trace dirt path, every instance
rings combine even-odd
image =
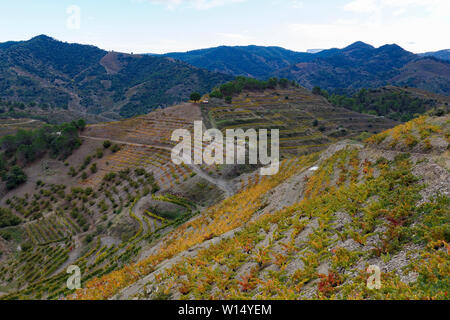
[[[37,121],[38,120],[32,119],[31,120],[27,120],[29,121],[15,123],[5,124],[0,125],[1,126],[7,127],[8,126],[12,126],[23,125],[33,123]]]
[[[198,175],[202,178],[215,185],[225,193],[226,197],[230,197],[235,193],[231,183],[223,179],[215,178],[210,176],[202,170],[196,165],[190,164],[189,167]],[[173,148],[156,145],[151,145],[136,143],[129,142],[120,140],[113,140],[109,139],[112,143],[128,145],[139,147],[154,148],[164,150],[171,152]],[[103,141],[107,139],[103,138],[93,137],[88,136],[80,135],[81,138],[94,140],[99,141]]]
[[[152,196],[150,195],[148,196],[146,196],[139,199],[132,210],[132,211],[136,217],[140,220],[141,220],[143,227],[143,234],[147,234],[149,231],[149,227],[146,222],[143,216],[142,210],[141,210],[143,205],[146,203],[144,202]]]
[[[437,156],[441,154],[427,153],[414,152],[406,151],[402,151],[377,147],[371,146],[369,145],[365,147],[367,148],[365,149],[369,150],[381,152],[390,152],[394,154],[409,154],[414,156],[423,157],[428,157]]]
[[[94,137],[82,135],[80,135],[80,138],[83,138],[98,141],[103,141],[108,140],[112,142],[112,143],[129,145],[134,146],[140,147],[155,148],[163,150],[171,151],[172,150],[171,148],[157,145],[149,145],[145,144],[135,143],[119,140],[113,140],[105,138]]]

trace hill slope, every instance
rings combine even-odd
[[[333,91],[352,91],[365,87],[375,88],[389,83],[401,86],[407,85],[432,91],[437,93],[448,94],[450,90],[449,85],[450,81],[450,64],[441,60],[430,58],[422,58],[404,50],[396,45],[386,45],[378,48],[374,48],[360,41],[341,50],[321,51],[313,61],[300,61],[293,66],[278,72],[279,76],[295,80],[302,85],[308,88],[316,86]]]
[[[264,79],[275,76],[296,81],[303,86],[309,88],[317,86],[330,91],[337,92],[353,91],[366,87],[373,88],[383,86],[389,83],[401,86],[407,85],[443,94],[449,94],[450,90],[448,86],[450,75],[449,66],[444,60],[432,59],[445,57],[446,50],[435,54],[416,55],[403,49],[396,45],[387,45],[376,48],[362,42],[357,42],[341,50],[335,48],[314,53],[296,52],[277,47],[245,46],[230,47],[224,46],[181,53],[170,53],[166,55],[196,66],[237,76],[241,75]]]
[[[420,89],[409,87],[404,87],[386,86],[381,88],[371,89],[362,89],[350,97],[346,96],[336,95],[329,96],[328,100],[334,105],[342,107],[359,112],[368,113],[386,117],[398,121],[405,122],[426,112],[431,113],[444,114],[449,112],[450,97],[436,94]]]
[[[67,159],[62,160],[45,155],[24,168],[28,180],[13,190],[6,190],[2,181],[0,189],[0,296],[11,293],[5,297],[13,299],[19,296],[35,299],[45,298],[54,299],[70,293],[60,280],[67,279],[66,267],[72,264],[78,265],[83,271],[85,281],[123,267],[137,260],[149,245],[174,228],[197,214],[201,208],[210,206],[234,192],[230,182],[211,178],[207,172],[214,168],[206,166],[176,166],[171,160],[171,131],[180,128],[190,129],[194,120],[201,120],[199,107],[190,103],[155,111],[147,115],[111,123],[103,123],[89,126],[79,135],[83,142]]]
[[[183,104],[130,119],[87,126],[81,134],[84,143],[64,162],[46,157],[25,169],[29,181],[17,189],[2,194],[0,238],[0,293],[4,299],[115,298],[288,298],[336,297],[340,298],[441,297],[447,284],[438,281],[434,287],[427,287],[422,280],[431,276],[414,249],[429,257],[438,269],[447,261],[444,249],[448,240],[446,207],[449,198],[433,198],[439,194],[448,195],[448,117],[418,119],[374,136],[366,144],[340,139],[353,136],[361,130],[379,130],[395,125],[392,121],[371,122],[378,118],[332,107],[325,99],[301,88],[292,87],[243,93],[233,98],[233,104],[218,106],[228,110],[214,110],[214,99],[207,105]],[[192,129],[192,121],[201,119],[224,130],[228,125],[225,121],[237,121],[244,127],[258,119],[268,125],[281,125],[292,131],[292,141],[282,142],[294,145],[284,155],[278,175],[262,177],[257,172],[231,174],[220,166],[193,165],[175,166],[170,159],[171,133],[176,128]],[[382,267],[385,291],[366,291],[363,272],[369,263]],[[73,264],[81,267],[83,289],[74,294],[66,288],[67,266]],[[336,126],[346,126],[347,134],[331,139],[329,135]],[[316,118],[326,127],[322,132],[309,123]],[[323,139],[329,139],[317,148],[312,148],[308,139],[318,143]],[[400,273],[401,268],[409,263],[413,272]]]
[[[396,125],[395,121],[371,115],[358,113],[341,107],[334,107],[322,96],[313,94],[304,88],[292,86],[285,88],[248,91],[244,91],[238,95],[233,97],[231,105],[222,100],[213,98],[207,105],[202,105],[202,112],[209,125],[223,131],[234,128],[280,128],[280,153],[284,156],[300,155],[322,150],[338,140],[351,137],[355,138],[365,131],[376,133]]]
[[[300,60],[307,59],[312,56],[311,54],[292,51],[278,47],[246,46],[222,46],[213,48],[197,50],[182,53],[169,53],[165,55],[205,69],[229,74],[237,76],[247,76],[262,79],[266,79],[274,75],[277,70],[286,68]]]
[[[189,95],[192,91],[207,92],[216,85],[231,79],[232,77],[196,68],[166,57],[131,55],[104,51],[95,47],[60,42],[46,36],[39,36],[27,41],[6,43],[0,46],[0,98],[12,102],[22,102],[31,107],[37,104],[49,108],[60,108],[101,115],[111,118],[127,117],[145,113],[159,106],[166,106],[189,99]]]
[[[10,293],[6,298],[56,298],[70,293],[62,283],[68,276],[64,269],[71,264],[79,264],[86,281],[122,268],[141,259],[167,233],[216,203],[250,187],[261,179],[255,166],[175,165],[171,160],[171,148],[175,145],[170,139],[173,130],[181,128],[192,130],[194,120],[204,120],[206,126],[216,126],[224,130],[235,120],[244,128],[255,125],[255,121],[268,128],[277,127],[282,131],[282,156],[286,158],[322,150],[342,138],[358,135],[359,131],[368,130],[376,132],[394,126],[394,122],[333,107],[323,97],[313,95],[307,90],[293,86],[282,89],[278,87],[264,91],[245,91],[234,97],[232,105],[224,104],[223,100],[211,99],[209,104],[184,104],[154,111],[146,115],[119,121],[89,125],[79,134],[83,142],[67,159],[59,160],[44,154],[24,168],[28,180],[13,190],[5,190],[3,182],[0,187],[1,220],[8,222],[0,230],[0,243],[3,253],[0,259],[0,292]],[[9,120],[5,129],[12,130],[11,126],[42,125],[35,122]],[[347,125],[349,117],[354,119],[352,126]],[[13,224],[11,216],[20,219]],[[28,149],[18,146],[21,152]],[[313,125],[314,119],[318,120],[317,126]],[[279,177],[272,182],[277,185]],[[21,133],[21,142],[25,138]]]
[[[450,49],[444,49],[446,50],[442,50],[434,52],[429,52],[421,54],[419,55],[422,56],[429,56],[444,60],[450,60]]]
[[[450,285],[448,279],[450,260],[449,233],[449,184],[448,150],[449,117],[433,118],[422,117],[371,139],[365,145],[343,142],[332,146],[322,153],[285,161],[279,174],[256,181],[245,190],[209,209],[166,236],[139,262],[90,282],[70,297],[77,299],[131,298],[152,299],[423,299],[446,299]],[[367,283],[372,272],[366,271],[370,264],[381,269],[381,288],[369,290]],[[409,144],[409,136],[415,137],[419,142],[413,146]],[[392,141],[406,149],[392,149]],[[379,144],[385,141],[390,143],[385,148]]]

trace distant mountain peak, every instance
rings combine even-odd
[[[350,50],[361,49],[370,50],[375,49],[372,45],[365,43],[361,41],[358,41],[344,48],[343,50],[347,51]]]
[[[450,49],[445,49],[434,52],[428,52],[420,54],[419,55],[423,57],[432,57],[437,58],[443,60],[450,61]]]
[[[57,41],[57,40],[51,37],[44,34],[43,34],[36,36],[29,40],[32,41],[38,40],[49,41]]]
[[[67,108],[83,113],[99,115],[115,119],[122,117],[128,117],[147,112],[159,105],[167,106],[182,101],[188,100],[190,92],[208,93],[215,87],[234,78],[231,76],[200,69],[179,61],[169,60],[162,56],[145,56],[108,52],[90,45],[63,42],[45,35],[39,35],[29,40],[12,43],[0,43],[0,82],[6,81],[9,90],[0,90],[0,96],[2,100],[27,104],[45,105],[52,109]],[[21,77],[16,76],[20,71]]]
[[[387,49],[393,51],[397,51],[401,50],[402,51],[407,51],[400,46],[394,43],[395,44],[387,44],[380,47],[377,49],[382,49],[380,50]]]

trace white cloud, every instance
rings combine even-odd
[[[350,2],[344,6],[344,10],[359,13],[372,13],[377,11],[381,9],[380,8],[378,1],[374,0],[355,0],[351,2]]]
[[[199,10],[204,10],[233,3],[237,3],[247,1],[245,0],[131,0],[137,2],[148,2],[167,6],[168,9],[175,9],[183,5],[192,8]]]
[[[302,29],[307,28],[323,34],[324,38],[333,39],[341,43],[361,40],[378,45],[386,43],[396,43],[411,51],[417,52],[450,46],[448,38],[436,37],[436,33],[445,30],[450,30],[450,1],[446,0],[352,0],[343,6],[343,10],[355,14],[350,17],[351,24],[345,24],[338,21],[327,24],[303,26]],[[324,30],[330,33],[325,34]]]
[[[309,48],[314,48],[343,47],[360,40],[371,44],[375,46],[379,46],[391,43],[395,43],[412,52],[421,52],[435,50],[445,47],[450,47],[450,43],[448,38],[443,38],[435,35],[440,30],[450,30],[450,22],[446,19],[438,19],[430,18],[430,16],[420,17],[401,15],[390,21],[368,19],[364,20],[346,20],[333,22],[322,24],[291,24],[289,30],[289,35],[299,43],[307,43]]]
[[[220,20],[217,26],[213,24],[200,30],[187,30],[181,34],[178,29],[173,34],[169,30],[158,39],[156,35],[145,37],[145,42],[140,37],[125,40],[124,48],[132,48],[136,52],[156,52],[183,51],[220,45],[246,45],[251,44],[279,46],[298,51],[314,48],[344,47],[356,41],[362,41],[378,46],[388,43],[395,43],[412,52],[434,51],[450,47],[450,38],[445,36],[450,27],[450,0],[347,0],[331,12],[326,7],[323,16],[318,17],[316,12],[306,12],[311,9],[309,2],[302,0],[268,0],[269,5],[281,7],[274,11],[274,21],[257,21],[250,27],[243,21],[233,21],[233,28],[229,30],[221,24],[225,22]],[[201,10],[228,5],[247,0],[127,0],[154,3],[164,8]],[[282,20],[278,14],[284,10],[303,14],[297,19],[293,18]],[[113,39],[108,47],[117,47],[117,40]],[[293,11],[293,6],[305,4],[302,9]],[[228,15],[225,19],[229,22],[235,17]],[[262,1],[253,1],[258,5],[263,6]],[[259,8],[255,7],[255,17]],[[170,42],[164,39],[171,38]],[[249,27],[248,31],[242,30]]]

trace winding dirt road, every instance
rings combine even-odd
[[[226,180],[212,177],[206,173],[197,166],[193,164],[190,164],[189,167],[198,175],[205,180],[215,185],[225,193],[226,198],[230,197],[235,193],[233,188],[231,184]],[[171,152],[173,148],[156,145],[152,145],[136,143],[119,140],[114,140],[103,138],[80,135],[81,138],[99,141],[109,140],[113,143],[134,146],[139,147],[143,147],[159,149],[164,150]]]

